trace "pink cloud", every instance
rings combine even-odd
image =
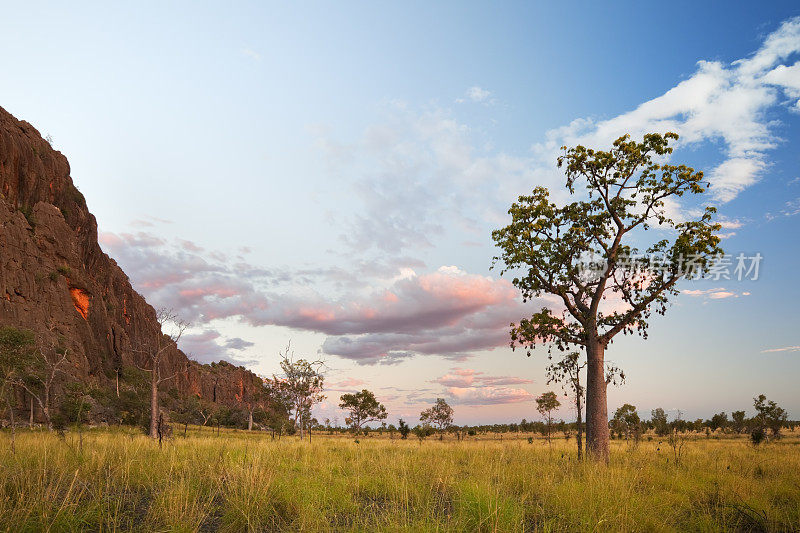
[[[325,353],[353,360],[361,364],[393,364],[416,355],[437,355],[456,360],[465,360],[475,352],[507,345],[509,324],[530,313],[543,302],[521,303],[517,291],[508,280],[466,273],[453,266],[418,275],[407,269],[387,285],[378,278],[374,290],[364,289],[372,278],[362,277],[359,289],[335,299],[326,298],[313,291],[279,289],[300,279],[305,282],[310,275],[324,282],[341,279],[339,270],[333,269],[295,273],[262,268],[243,263],[239,257],[227,264],[225,253],[199,251],[202,247],[166,243],[163,239],[147,234],[107,234],[103,236],[104,246],[120,260],[120,264],[130,273],[134,284],[153,304],[174,307],[186,320],[202,325],[216,319],[236,318],[252,326],[273,325],[326,334],[322,347]]]
[[[337,381],[326,383],[326,390],[338,392],[354,392],[366,385],[366,382],[360,379],[350,377]]]
[[[703,296],[712,299],[723,299],[740,296],[736,293],[722,288],[713,288],[711,289],[685,289],[680,292],[683,294],[696,297]],[[741,295],[748,295],[750,294],[745,292]]]
[[[520,385],[534,383],[529,379],[512,376],[498,376],[488,375],[483,372],[468,368],[455,368],[446,374],[432,381],[445,387],[448,395],[453,399],[454,403],[465,405],[491,405],[523,402],[533,400],[533,395],[528,391],[521,388],[508,387],[508,385]]]
[[[515,385],[533,383],[533,380],[510,376],[488,376],[481,372],[471,369],[455,368],[449,373],[432,381],[446,387],[467,388],[467,387],[486,386]]]
[[[455,399],[454,403],[465,405],[492,405],[516,403],[531,401],[534,399],[534,395],[526,390],[519,388],[491,387],[483,387],[479,388],[449,388],[448,393]]]

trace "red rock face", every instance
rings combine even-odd
[[[69,349],[70,371],[74,379],[109,387],[117,369],[124,365],[145,365],[144,355],[133,349],[138,346],[152,345],[152,338],[161,334],[153,309],[132,287],[126,275],[98,245],[96,220],[88,210],[83,196],[73,184],[67,159],[51,147],[29,123],[18,120],[0,107],[0,324],[31,329],[40,336],[62,336]],[[228,364],[202,365],[190,360],[188,374],[176,377],[176,385],[182,394],[194,394],[230,406],[239,405],[252,391],[258,378],[248,370]],[[185,366],[188,357],[175,348],[166,356],[162,370],[171,374]]]

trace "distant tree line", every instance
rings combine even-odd
[[[388,411],[368,389],[341,395],[339,407],[348,413],[343,428],[329,419],[320,422],[312,414],[312,407],[324,399],[323,362],[295,358],[289,346],[280,355],[281,375],[255,378],[237,405],[226,406],[195,395],[183,395],[163,374],[144,367],[121,365],[115,371],[113,389],[71,380],[66,369],[69,352],[57,335],[37,337],[29,330],[5,327],[0,330],[0,417],[8,422],[13,436],[16,426],[40,424],[51,430],[62,432],[69,427],[78,428],[87,422],[138,426],[156,438],[175,427],[185,436],[190,425],[215,429],[232,428],[267,431],[274,438],[298,434],[303,438],[312,430],[334,434],[349,434],[355,437],[376,434],[405,440],[412,435],[420,440],[436,434],[441,440],[447,434],[457,439],[479,435],[517,433],[537,433],[551,441],[555,432],[568,439],[575,435],[580,453],[582,428],[580,413],[583,388],[577,378],[578,358],[568,356],[548,370],[553,382],[561,382],[577,409],[578,417],[575,422],[556,421],[552,414],[561,405],[555,392],[545,392],[535,400],[542,420],[478,425],[454,425],[454,409],[442,397],[419,414],[420,423],[412,427],[401,418],[397,425],[387,423]],[[717,413],[708,419],[686,420],[679,413],[670,420],[663,408],[652,409],[649,419],[641,419],[634,405],[623,404],[609,421],[610,438],[636,442],[649,432],[659,437],[694,433],[710,435],[747,433],[755,444],[780,437],[784,428],[794,429],[797,422],[790,421],[785,410],[762,394],[754,399],[754,415],[748,418],[744,410]],[[160,425],[162,414],[166,414],[170,425]],[[211,371],[230,363],[211,363]],[[609,376],[620,374],[612,367]]]

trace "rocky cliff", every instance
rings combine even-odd
[[[34,331],[39,338],[58,337],[68,350],[70,379],[97,386],[112,386],[117,370],[125,366],[146,366],[146,355],[137,351],[137,347],[149,345],[154,337],[161,334],[154,310],[132,287],[128,278],[115,261],[103,252],[98,244],[96,219],[88,210],[84,197],[71,180],[69,163],[64,155],[53,149],[34,127],[0,108],[0,326],[23,327]],[[190,360],[177,347],[164,357],[163,373],[171,373],[188,366],[188,372],[178,375],[174,384],[183,395],[191,394],[232,407],[247,399],[258,378],[246,369],[227,364],[204,366]]]

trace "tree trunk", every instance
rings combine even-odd
[[[52,431],[53,427],[49,409],[50,407],[50,387],[49,385],[45,387],[44,394],[44,399],[43,412],[48,426],[48,430]]]
[[[248,431],[251,431],[253,426],[253,410],[251,409],[249,410],[248,411]]]
[[[582,413],[581,398],[580,394],[576,394],[576,408],[577,412],[576,431],[576,436],[578,453],[577,455],[579,462],[582,458]]]
[[[29,424],[29,428],[32,429],[34,424],[34,399],[33,395],[30,395],[30,403]]]
[[[299,413],[297,419],[298,420],[299,420],[300,442],[304,441],[304,433],[303,422],[302,413]]]
[[[158,438],[158,415],[159,411],[158,398],[158,379],[156,366],[154,363],[154,367],[151,373],[151,416],[150,421],[149,436],[154,439]]]
[[[596,460],[608,463],[609,459],[609,434],[607,404],[607,384],[605,379],[604,346],[595,338],[590,340],[587,351],[586,425],[587,455]]]

